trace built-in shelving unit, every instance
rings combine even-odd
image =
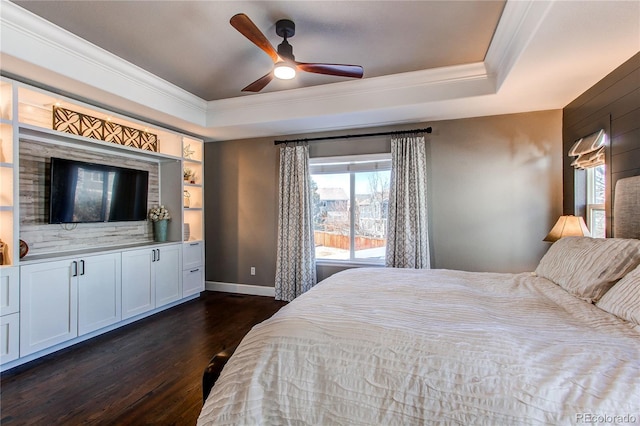
[[[183,197],[184,233],[183,237],[184,241],[195,241],[202,240],[204,236],[203,223],[203,175],[204,171],[203,164],[203,141],[185,137],[183,140]]]
[[[159,309],[196,296],[204,287],[204,161],[202,140],[150,124],[22,83],[2,78],[0,82],[0,240],[7,245],[0,271],[2,295],[11,294],[11,309],[2,309],[0,342],[11,343],[0,347],[0,363],[4,369],[76,342],[74,337],[56,346],[21,353],[7,337],[31,330],[39,325],[21,324],[21,314],[32,309],[28,300],[18,296],[23,283],[22,275],[44,262],[52,265],[64,260],[61,284],[65,283],[68,263],[88,261],[103,255],[123,256],[134,248],[150,258],[153,265],[161,258],[166,261],[169,248],[178,247],[168,267],[177,279],[172,279],[171,298],[154,303],[155,308],[141,315],[147,315]],[[169,241],[160,244],[153,241],[152,225],[149,221],[101,224],[82,224],[70,226],[50,225],[46,219],[46,167],[51,156],[77,156],[107,163],[122,163],[149,170],[149,205],[161,204],[168,208],[172,216],[168,232]],[[65,130],[64,126],[54,129],[54,111],[63,108],[73,113],[68,121],[68,126],[76,126],[75,115],[102,130]],[[115,127],[127,128],[127,135],[139,134],[153,143],[137,144],[117,137],[118,143],[103,140],[107,131]],[[127,276],[129,269],[117,269],[114,286],[125,286],[134,279]],[[20,259],[20,242],[22,238],[33,245],[28,255]],[[109,329],[136,319],[122,316],[112,319]],[[73,242],[82,240],[80,245],[61,241],[68,235],[75,235]],[[92,334],[108,331],[105,327]],[[59,318],[65,318],[66,313],[62,310]],[[185,181],[185,171],[192,172]],[[156,144],[157,149],[146,149]]]
[[[16,185],[18,169],[18,160],[15,148],[17,141],[15,116],[14,111],[14,86],[9,82],[0,80],[0,239],[5,244],[4,248],[2,266],[12,266],[18,257],[17,218],[18,214],[17,203],[17,190]]]
[[[53,93],[16,82],[3,81],[2,101],[13,106],[2,105],[2,138],[10,143],[3,143],[4,156],[12,160],[1,162],[0,173],[3,187],[0,199],[0,212],[3,224],[7,224],[0,238],[6,238],[11,247],[19,244],[19,229],[12,225],[20,220],[13,201],[18,200],[17,192],[11,192],[18,187],[18,174],[14,165],[17,161],[20,143],[30,142],[53,145],[74,150],[81,150],[109,157],[124,157],[158,164],[159,194],[155,199],[169,209],[172,215],[168,234],[171,241],[202,240],[204,235],[202,202],[203,190],[202,180],[203,166],[203,141],[136,120]],[[56,107],[63,108],[91,117],[98,121],[111,123],[154,135],[157,139],[157,152],[111,142],[54,129],[53,111]],[[187,183],[180,176],[186,170],[191,170],[194,174]],[[188,208],[184,208],[185,191],[189,192],[191,204]],[[78,121],[70,121],[69,126],[78,126]],[[6,97],[5,93],[16,96]]]

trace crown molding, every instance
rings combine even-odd
[[[99,47],[6,0],[0,0],[0,23],[2,43],[2,54],[12,56],[12,64],[23,62],[32,66],[34,65],[126,99],[174,116],[198,125],[204,125],[206,113],[206,101],[146,71]],[[73,93],[73,87],[64,87],[63,90]],[[20,74],[20,70],[8,69],[9,72]]]
[[[259,121],[269,122],[282,120],[282,111],[287,111],[287,120],[322,115],[334,115],[366,110],[391,108],[413,104],[495,93],[495,81],[487,72],[484,62],[439,68],[323,85],[277,92],[272,92],[208,102],[207,127],[227,126]]]
[[[489,72],[495,76],[497,91],[509,74],[512,68],[531,41],[547,14],[556,0],[541,1],[533,0],[507,0],[504,9],[484,60],[484,62]]]
[[[411,106],[432,108],[436,103],[496,94],[536,32],[555,1],[508,0],[483,62],[376,77],[297,89],[251,95],[208,102],[130,63],[6,0],[0,0],[0,25],[2,48],[3,70],[19,75],[30,67],[46,71],[37,73],[43,83],[82,97],[87,93],[97,98],[108,99],[106,106],[116,104],[115,98],[130,111],[151,119],[156,118],[180,128],[213,137],[219,132],[238,137],[246,128],[257,134],[279,132],[285,127],[315,129],[324,120],[323,126],[349,128],[378,124],[369,122],[372,118],[384,121],[396,111]]]
[[[458,81],[489,77],[483,62],[477,63],[423,70],[357,80],[353,80],[276,92],[259,93],[247,96],[216,100],[208,102],[208,109],[238,109],[245,108],[249,102],[252,107],[258,108],[267,107],[277,107],[279,104],[299,100],[306,102],[310,102],[328,99],[333,99],[337,96],[351,96],[370,95],[382,92],[431,86]]]
[[[354,111],[395,108],[415,104],[424,104],[476,96],[496,94],[522,53],[527,47],[555,1],[519,0],[508,0],[483,62],[349,81],[319,86],[212,101],[207,104],[207,128],[282,121],[282,111],[287,111],[287,120],[309,118],[324,114],[328,117],[338,114],[347,114]]]

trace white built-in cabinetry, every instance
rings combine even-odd
[[[185,297],[198,293],[204,290],[204,245],[202,241],[195,241],[184,244],[183,253],[183,286],[182,295]]]
[[[4,363],[15,360],[19,357],[19,305],[20,301],[19,294],[19,269],[15,267],[2,268],[2,274],[0,274],[0,362]]]
[[[203,239],[203,175],[204,171],[203,164],[203,145],[202,141],[184,137],[183,140],[184,151],[183,166],[183,202],[185,229],[185,241],[199,241]]]
[[[116,323],[122,319],[121,312],[121,292],[122,288],[121,257],[118,253],[105,254],[81,258],[77,261],[78,295],[78,335],[83,335]]]
[[[202,140],[137,120],[13,80],[0,78],[0,239],[6,245],[0,270],[0,362],[2,370],[6,369],[196,297],[204,288],[204,145]],[[28,225],[22,220],[20,205],[32,195],[20,198],[22,185],[28,185],[29,178],[21,182],[20,151],[22,144],[57,147],[58,152],[87,152],[113,162],[140,161],[157,168],[158,181],[151,190],[158,203],[166,206],[171,213],[167,243],[154,243],[151,232],[145,241],[127,241],[126,231],[119,231],[123,241],[114,243],[113,236],[101,247],[100,225],[76,228],[44,224]],[[86,115],[157,135],[159,149],[155,152],[54,130],[52,116],[54,106],[61,106]],[[66,244],[56,245],[55,238],[43,242],[39,237],[39,230],[48,235],[70,235],[74,232],[98,234],[80,247]],[[20,247],[21,229],[30,234],[32,245],[27,256],[20,258]]]
[[[16,147],[16,138],[17,140],[15,121],[15,88],[10,82],[0,81],[0,240],[7,245],[3,253],[3,265],[12,265],[18,257],[19,251],[18,246],[15,244],[18,240],[17,230],[15,224],[18,214],[17,207],[18,193],[16,185],[18,170],[18,155]]]
[[[181,247],[177,243],[158,247],[123,251],[122,256],[123,294],[122,292],[123,320],[152,310],[182,298],[181,271]]]
[[[151,266],[152,272],[152,281],[155,291],[155,307],[157,308],[178,300],[182,298],[182,282],[181,278],[182,264],[182,247],[178,245],[169,245],[155,249],[155,257],[153,257]]]
[[[183,138],[184,149],[183,171],[183,207],[185,224],[182,266],[182,280],[183,284],[182,296],[187,297],[200,292],[204,290],[204,241],[203,186],[203,175],[204,171],[203,156],[203,142],[190,138]]]
[[[121,320],[121,260],[119,252],[78,258],[58,260],[21,266],[21,302],[20,355],[24,356],[113,324]]]

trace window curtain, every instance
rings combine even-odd
[[[413,268],[430,268],[430,258],[428,240],[427,200],[427,175],[425,137],[418,135],[393,137],[391,141],[392,162],[389,201],[389,210],[386,255],[386,267]]]
[[[275,296],[277,300],[290,301],[308,290],[316,284],[316,275],[315,252],[312,218],[312,212],[309,165],[309,154],[308,145],[298,145],[280,147],[279,190],[279,208],[277,254],[275,289]]]

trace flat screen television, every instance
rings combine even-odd
[[[83,223],[100,222],[139,221],[146,220],[148,191],[148,171],[132,169],[59,158],[51,158],[50,177],[50,200],[49,223],[53,224],[62,223]]]

